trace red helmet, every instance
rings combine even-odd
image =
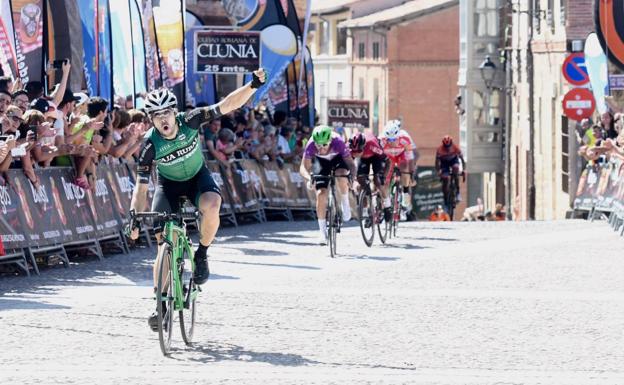
[[[358,153],[363,151],[366,141],[366,139],[362,133],[356,133],[350,138],[349,143],[349,147],[352,152]]]
[[[442,144],[445,146],[449,146],[453,144],[453,140],[451,136],[447,135],[445,135],[442,140]]]

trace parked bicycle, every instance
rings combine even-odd
[[[192,243],[187,235],[186,223],[185,219],[199,220],[199,212],[187,213],[134,212],[133,209],[130,213],[131,221],[141,220],[150,218],[164,221],[162,240],[165,245],[157,266],[158,272],[158,279],[156,295],[158,316],[158,331],[160,347],[164,355],[168,355],[170,351],[175,317],[177,312],[181,331],[182,338],[186,345],[191,345],[194,332],[197,309],[196,301],[201,289],[193,280],[194,264]]]

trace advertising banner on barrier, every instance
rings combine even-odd
[[[225,180],[222,175],[221,169],[217,161],[206,161],[205,163],[210,172],[212,177],[221,190],[222,202],[220,210],[220,215],[226,215],[232,213],[232,199],[230,191],[228,187],[225,183]]]
[[[121,219],[128,215],[126,214],[121,217],[115,202],[115,195],[113,192],[113,187],[118,187],[109,182],[113,173],[112,167],[107,166],[99,166],[97,175],[95,192],[88,191],[89,202],[92,203],[94,208],[93,213],[97,231],[99,236],[113,234],[117,232],[121,226]]]
[[[287,198],[286,184],[285,180],[280,177],[280,170],[276,162],[265,162],[262,166],[261,179],[262,177],[264,195],[266,198],[265,207],[271,209],[286,209],[286,196]]]
[[[598,185],[599,175],[599,169],[597,169],[593,166],[589,166],[583,171],[579,180],[576,196],[574,203],[574,208],[580,210],[591,210],[594,205],[596,193]]]
[[[134,186],[134,179],[133,174],[129,171],[129,167],[134,169],[133,165],[125,165],[117,165],[109,166],[106,175],[107,182],[112,194],[113,206],[116,212],[118,218],[122,224],[126,224]]]
[[[17,191],[12,184],[8,184],[4,178],[0,177],[0,236],[6,250],[16,249],[26,247],[30,240],[26,235],[25,226],[21,217],[23,202],[25,198],[19,198]],[[24,174],[19,170],[10,170],[5,174],[8,180],[15,181],[19,174]]]
[[[261,174],[261,170],[259,165],[256,161],[250,160],[243,160],[241,162],[250,180],[249,187],[254,190],[254,194],[259,203],[259,207],[264,207],[265,199],[263,190]]]
[[[428,167],[418,166],[418,178],[416,187],[413,193],[413,212],[417,219],[426,220],[438,204],[444,206],[444,196],[442,188],[442,184],[433,167]]]
[[[237,198],[233,200],[233,204],[234,212],[251,212],[258,211],[261,207],[260,201],[249,174],[243,166],[243,162],[237,161],[230,163],[230,166],[226,173],[231,173],[231,184],[232,190]]]
[[[68,223],[78,240],[84,240],[96,238],[96,231],[93,214],[93,210],[90,204],[87,192],[83,189],[72,183],[73,175],[73,170],[69,169],[63,169],[61,173],[54,175],[60,191],[61,200],[63,208],[63,213],[68,217]]]
[[[260,32],[256,31],[245,31],[243,32],[233,31],[196,30],[194,40],[194,50],[195,72],[200,73],[247,73],[252,72],[260,67]]]
[[[281,179],[286,182],[286,203],[289,208],[307,208],[311,207],[311,203],[309,199],[305,181],[298,171],[298,167],[291,164],[285,164],[283,168],[280,171]]]
[[[44,169],[39,172],[40,186],[37,190],[26,178],[23,178],[23,184],[27,198],[29,202],[29,215],[33,216],[34,224],[34,228],[31,233],[36,235],[37,239],[33,241],[33,245],[46,245],[56,243],[68,242],[75,239],[75,232],[68,220],[64,210],[60,195],[58,183],[64,170],[52,168],[53,169]]]

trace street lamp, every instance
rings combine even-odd
[[[480,64],[479,69],[483,80],[488,90],[490,90],[495,79],[496,75],[496,71],[497,69],[495,64],[491,60],[489,55],[487,55],[482,63]]]

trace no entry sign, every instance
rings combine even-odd
[[[569,91],[565,96],[562,103],[564,112],[567,117],[573,120],[580,120],[591,117],[595,109],[595,101],[592,92],[585,88],[577,88]]]
[[[562,72],[564,77],[570,84],[580,86],[587,84],[589,82],[589,78],[588,71],[585,64],[585,58],[583,53],[573,53],[568,56],[564,61],[562,68]]]

